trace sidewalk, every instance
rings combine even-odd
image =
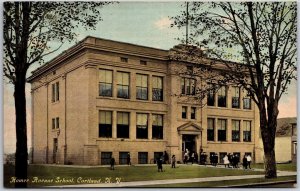
[[[144,181],[123,182],[117,183],[111,183],[91,184],[79,184],[75,185],[55,186],[56,187],[95,187],[93,188],[100,187],[140,187],[148,185],[154,185],[171,184],[184,183],[205,182],[221,181],[230,180],[252,179],[257,178],[262,178],[265,176],[263,175],[245,175],[243,176],[234,176],[214,177],[199,178],[179,179],[158,180]],[[277,171],[277,175],[278,177],[283,176],[290,176],[297,175],[297,172],[283,171]],[[254,169],[252,170],[259,171],[263,171],[263,169]],[[223,167],[212,167],[210,168],[225,168]],[[207,166],[209,168],[211,167]]]

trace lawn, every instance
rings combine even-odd
[[[254,183],[268,183],[272,182],[272,183],[276,182],[287,181],[296,181],[298,177],[294,176],[287,176],[285,177],[279,177],[275,179],[268,179],[262,178],[248,179],[236,180],[232,180],[208,182],[203,182],[187,183],[173,184],[155,185],[143,186],[146,187],[166,187],[164,188],[173,187],[177,188],[184,187],[191,187],[189,188],[196,187],[200,188],[217,187],[222,187],[232,185],[230,186],[246,185],[250,185]]]
[[[105,181],[105,178],[111,178],[110,180],[115,183],[116,178],[120,178],[122,182],[131,181],[154,180],[174,179],[193,178],[213,177],[224,176],[250,175],[255,174],[263,174],[263,172],[248,171],[231,169],[217,168],[211,168],[195,165],[182,165],[175,169],[172,169],[169,165],[165,165],[164,168],[165,172],[157,172],[156,166],[117,166],[115,170],[111,170],[105,167],[86,168],[72,167],[62,167],[39,165],[29,165],[28,172],[28,179],[29,177],[28,187],[39,187],[52,185],[73,184],[78,184],[77,180],[80,176],[84,179],[90,178],[94,180],[98,180],[101,179],[101,182]],[[9,182],[14,175],[14,167],[10,166],[4,165],[4,187],[13,187],[14,185]],[[62,182],[55,182],[58,176],[60,181],[64,178],[66,180],[70,180],[75,179],[68,183],[68,181]],[[37,178],[43,182],[32,183],[33,177],[39,177]],[[54,180],[54,183],[49,183],[49,180]]]
[[[287,164],[277,164],[277,170],[286,171],[297,171],[297,165],[295,164],[289,163]],[[264,169],[264,164],[260,163],[261,164],[254,164],[250,166],[253,168],[255,168]]]

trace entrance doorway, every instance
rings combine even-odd
[[[184,158],[184,154],[186,151],[187,148],[189,152],[189,156],[190,154],[191,156],[192,152],[197,152],[196,147],[196,135],[182,135],[182,158]]]
[[[194,151],[192,152],[196,152],[196,145],[195,143],[196,135],[182,135],[182,140],[183,146],[182,148],[184,152],[187,148],[190,152]]]

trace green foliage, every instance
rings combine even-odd
[[[14,83],[16,70],[27,70],[30,65],[37,62],[42,63],[45,56],[54,52],[59,49],[64,42],[69,41],[73,41],[77,36],[74,29],[81,27],[85,29],[94,29],[97,23],[102,20],[100,11],[102,7],[111,3],[111,2],[47,2],[4,2],[4,56],[5,60],[4,69],[4,74],[10,81]],[[48,43],[55,41],[61,45],[54,48]],[[23,58],[21,62],[19,58]]]

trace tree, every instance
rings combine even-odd
[[[76,37],[75,29],[81,26],[85,29],[95,29],[96,24],[101,21],[100,8],[110,3],[108,2],[5,2],[4,5],[4,64],[4,75],[14,86],[15,113],[16,115],[16,151],[15,174],[16,178],[22,180],[27,179],[27,161],[28,157],[27,148],[27,135],[26,112],[26,99],[25,95],[26,75],[29,67],[36,63],[42,63],[44,57],[56,51],[67,41],[72,42]],[[58,41],[61,45],[53,49],[49,42]],[[27,187],[26,183],[16,183],[15,187]]]
[[[264,147],[265,161],[265,178],[272,178],[277,177],[274,147],[275,143],[275,136],[277,124],[277,117],[279,113],[278,104],[283,94],[287,92],[288,86],[292,80],[296,80],[296,58],[297,8],[296,2],[244,2],[240,3],[218,2],[206,3],[194,2],[190,5],[188,13],[184,11],[181,15],[173,17],[173,22],[172,26],[185,27],[188,19],[190,31],[188,42],[202,48],[207,56],[216,60],[208,64],[207,68],[213,68],[213,65],[221,62],[225,66],[224,70],[219,72],[222,77],[215,80],[219,83],[228,83],[237,84],[247,90],[249,95],[256,104],[259,110],[261,135]],[[225,60],[234,60],[239,62],[237,63],[229,62]]]

